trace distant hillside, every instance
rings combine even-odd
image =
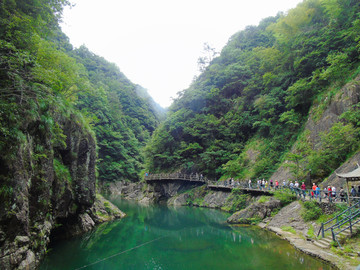
[[[159,105],[154,102],[145,89],[138,85],[133,84],[119,69],[117,66],[94,54],[82,45],[80,48],[69,52],[69,54],[85,67],[88,73],[90,83],[88,91],[80,92],[76,107],[92,121],[96,135],[99,149],[99,159],[98,163],[99,177],[99,181],[107,181],[128,180],[137,181],[140,173],[143,167],[144,158],[142,149],[152,134],[156,127],[164,116],[164,112]]]
[[[270,177],[285,160],[295,165],[290,169],[297,172],[292,177],[305,177],[310,171],[313,178],[319,180],[327,176],[359,148],[359,127],[358,100],[345,110],[338,123],[317,135],[323,147],[318,148],[303,139],[305,126],[311,112],[318,120],[333,98],[340,99],[342,86],[359,74],[360,37],[360,2],[355,0],[306,0],[286,14],[279,13],[276,17],[265,18],[258,26],[250,26],[232,36],[218,57],[211,62],[189,88],[181,93],[170,108],[169,117],[155,130],[153,138],[147,148],[147,168],[152,172],[183,170],[190,172],[201,172],[210,177],[219,178],[235,177],[241,179]],[[334,151],[335,146],[342,151]],[[295,147],[299,150],[291,151]]]

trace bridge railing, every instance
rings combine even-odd
[[[195,174],[191,174],[175,173],[171,173],[167,174],[163,173],[164,174],[153,174],[145,175],[145,180],[148,181],[153,181],[172,180],[176,180],[193,181],[206,183],[210,181],[205,177],[201,176],[203,175]]]
[[[150,174],[145,176],[146,181],[178,180],[198,182],[205,183],[209,186],[232,188],[250,189],[262,191],[277,191],[275,190],[284,191],[291,191],[297,196],[301,198],[308,199],[313,199],[321,201],[326,200],[330,202],[356,202],[360,200],[360,197],[356,197],[348,196],[346,190],[341,197],[339,190],[333,194],[332,191],[326,191],[322,190],[318,191],[314,191],[311,189],[302,190],[298,188],[280,184],[276,188],[275,183],[272,187],[270,184],[266,186],[260,185],[256,182],[241,181],[235,180],[230,179],[222,181],[215,181],[208,179],[200,174],[169,173],[164,173],[160,174]]]

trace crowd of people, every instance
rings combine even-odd
[[[328,200],[330,202],[346,202],[350,199],[351,200],[360,200],[360,185],[355,188],[355,186],[351,186],[351,189],[349,193],[342,187],[338,188],[338,189],[334,186],[326,186],[320,187],[320,185],[312,184],[311,188],[306,186],[305,182],[293,181],[288,181],[284,180],[280,182],[280,181],[271,179],[268,181],[264,179],[259,179],[253,182],[251,179],[247,180],[246,182],[237,180],[232,178],[219,182],[215,181],[212,184],[235,188],[239,187],[244,188],[274,191],[275,190],[285,189],[289,189],[293,192],[298,196],[305,199],[317,199],[320,201],[324,199]],[[203,180],[204,178],[202,174],[195,173],[197,174],[190,174],[190,179],[194,179]],[[175,174],[170,174],[167,176],[181,177],[185,175],[177,173]],[[149,178],[150,174],[147,171],[144,176]]]
[[[348,198],[353,199],[360,199],[360,186],[357,186],[357,190],[354,185],[351,187],[350,194],[342,187],[338,188],[338,189],[334,186],[325,186],[322,188],[314,183],[313,183],[311,188],[306,186],[305,182],[293,181],[288,181],[283,180],[281,184],[278,180],[273,181],[272,178],[268,181],[264,179],[258,179],[254,184],[250,178],[247,182],[250,189],[255,188],[262,190],[275,190],[287,188],[293,192],[300,197],[312,199],[318,199],[320,202],[322,199],[326,199],[331,202],[339,201],[340,202],[347,202]]]

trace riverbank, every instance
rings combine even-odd
[[[356,269],[356,266],[350,266],[348,262],[344,261],[342,257],[336,255],[317,247],[313,244],[307,240],[305,240],[300,236],[287,231],[282,230],[282,229],[277,227],[267,226],[263,222],[257,225],[262,228],[273,232],[280,237],[285,240],[286,240],[293,246],[297,249],[307,254],[325,261],[329,263],[338,269]]]
[[[257,223],[259,227],[273,232],[283,239],[286,240],[296,248],[307,254],[325,261],[332,265],[338,269],[355,269],[360,263],[360,257],[352,258],[345,254],[341,255],[337,254],[335,250],[327,249],[329,250],[322,249],[316,246],[312,242],[315,238],[313,234],[318,231],[320,225],[315,222],[305,222],[301,216],[302,206],[299,201],[295,201],[285,206],[281,204],[281,200],[257,197],[252,197],[247,195],[234,192],[213,191],[206,189],[204,186],[181,192],[178,195],[175,191],[172,196],[168,197],[166,201],[168,205],[179,206],[184,206],[189,205],[193,206],[219,209],[229,212],[236,212],[227,221],[234,225],[242,223],[252,224]],[[112,194],[122,195],[126,199],[135,200],[143,204],[156,203],[158,197],[164,197],[159,190],[161,189],[152,187],[145,184],[126,183],[112,188]],[[335,211],[333,205],[322,204],[322,212],[328,212]],[[242,209],[242,211],[236,211]]]
[[[264,220],[258,224],[259,227],[273,232],[283,239],[286,240],[296,248],[305,253],[323,260],[329,263],[339,269],[349,270],[350,269],[356,269],[360,262],[359,258],[352,258],[338,255],[331,249],[323,249],[314,245],[313,243],[313,239],[309,237],[309,232],[316,232],[318,228],[316,222],[304,222],[300,214],[301,206],[300,201],[295,201],[290,204],[282,208],[277,214],[270,218]]]

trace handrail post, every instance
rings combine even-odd
[[[332,237],[333,241],[337,241],[335,239],[335,235],[332,227],[331,229]]]
[[[321,226],[321,230],[322,238],[326,237],[325,236],[324,233],[325,235],[324,230],[324,225],[322,222]]]
[[[351,217],[349,221],[350,225],[350,230],[351,236],[353,234],[352,227]]]

